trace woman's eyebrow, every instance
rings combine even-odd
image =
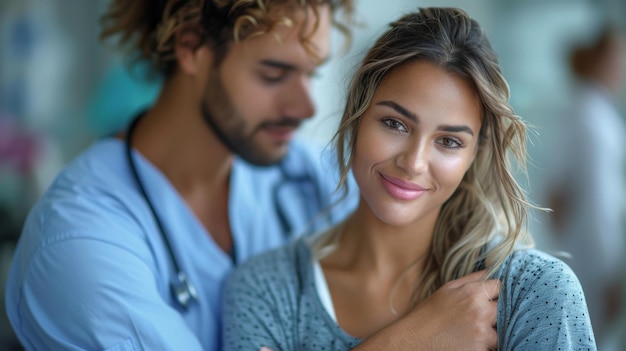
[[[449,132],[454,133],[460,132],[464,132],[469,134],[474,137],[474,133],[473,131],[469,126],[465,125],[438,125],[437,130]]]
[[[407,109],[394,101],[388,100],[377,102],[376,105],[385,106],[389,107],[393,109],[397,112],[416,123],[419,123],[419,119],[416,114],[415,114],[411,112]]]

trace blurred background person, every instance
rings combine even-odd
[[[577,274],[584,289],[594,330],[600,350],[624,350],[612,342],[617,322],[624,310],[625,229],[624,208],[626,157],[626,123],[617,106],[617,100],[626,80],[626,43],[624,34],[615,26],[605,24],[591,41],[573,46],[569,53],[569,66],[573,75],[571,97],[553,130],[547,132],[552,140],[548,149],[551,155],[545,165],[545,189],[548,205],[554,212],[549,216],[554,246],[572,256],[565,260]]]

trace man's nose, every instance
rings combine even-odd
[[[283,116],[292,118],[303,119],[313,117],[316,111],[314,103],[311,94],[310,81],[310,77],[302,77],[286,88],[284,94],[282,101],[284,103],[282,112]]]

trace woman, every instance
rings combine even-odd
[[[563,262],[531,248],[532,240],[524,229],[529,204],[515,178],[507,155],[511,153],[523,168],[525,157],[525,125],[509,106],[509,88],[501,73],[497,59],[479,25],[460,9],[427,8],[401,18],[370,50],[352,81],[343,118],[335,138],[341,174],[340,186],[344,186],[351,170],[362,194],[357,210],[341,224],[319,235],[251,260],[235,273],[227,287],[225,309],[225,344],[228,349],[249,349],[266,346],[276,350],[344,350],[354,348],[379,331],[407,317],[438,290],[455,279],[485,268],[490,276],[502,281],[493,325],[497,332],[499,350],[545,350],[596,349],[582,290],[574,274]],[[458,340],[440,349],[477,349],[467,340]],[[491,300],[494,295],[485,288],[484,300]],[[415,326],[418,334],[430,326]],[[426,349],[438,349],[439,345],[421,345]]]

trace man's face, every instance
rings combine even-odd
[[[225,145],[250,163],[261,165],[268,165],[280,161],[287,152],[289,142],[302,121],[313,116],[315,112],[310,92],[310,81],[317,68],[328,56],[330,43],[330,10],[326,5],[319,9],[319,24],[313,33],[313,11],[309,11],[309,23],[305,23],[303,13],[293,17],[293,23],[291,27],[279,24],[271,32],[230,44],[228,51],[220,65],[211,70],[204,99],[201,107],[204,118]],[[302,31],[309,34],[310,48],[303,46],[301,38]]]

